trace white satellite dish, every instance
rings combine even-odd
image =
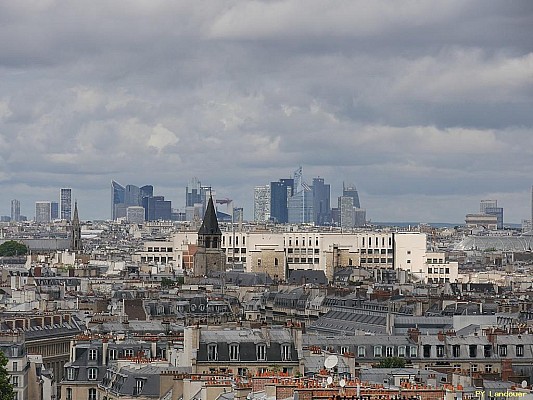
[[[528,387],[527,386],[527,381],[525,380],[524,379],[521,383],[521,387],[524,388]]]
[[[331,355],[327,357],[324,362],[324,367],[327,369],[331,369],[335,367],[337,365],[338,361],[338,357],[335,355]]]
[[[326,382],[327,380],[327,384],[329,385],[333,382],[333,378],[330,376],[328,376]]]
[[[345,387],[346,386],[346,382],[345,379],[341,379],[339,382],[339,384],[341,387]]]

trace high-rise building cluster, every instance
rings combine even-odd
[[[366,223],[366,211],[361,208],[358,193],[355,185],[344,185],[342,195],[338,199],[338,207],[331,207],[331,189],[330,184],[325,183],[324,179],[319,177],[314,178],[311,185],[307,184],[303,177],[302,167],[298,167],[291,178],[282,178],[267,185],[255,186],[254,191],[254,221],[259,222],[271,221],[277,223],[288,223],[292,224],[307,223],[313,224],[318,226],[335,225],[347,228],[362,226]]]
[[[59,219],[70,221],[72,216],[72,188],[61,188],[59,195],[59,202],[55,201],[35,201],[35,221],[38,223],[47,223]],[[19,214],[20,219],[20,204],[18,200],[12,200],[12,220],[16,221],[14,213],[14,204],[16,210],[17,202],[18,202]]]
[[[165,196],[154,196],[154,189],[152,185],[147,185],[140,187],[133,185],[123,186],[115,181],[111,181],[111,218],[114,220],[126,218],[130,222],[140,223],[144,221],[167,220],[171,220],[172,209],[170,200],[165,200]]]

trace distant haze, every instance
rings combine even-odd
[[[37,200],[59,201],[59,187],[72,187],[82,220],[110,218],[110,180],[123,184],[154,185],[155,193],[173,201],[173,208],[183,208],[187,181],[194,176],[245,210],[245,218],[252,218],[253,187],[289,176],[301,164],[306,182],[319,175],[331,184],[333,207],[345,181],[356,185],[368,218],[378,221],[463,221],[466,213],[478,211],[480,199],[497,199],[509,223],[530,217],[533,162],[533,3],[529,0],[505,2],[492,0],[409,1],[229,0],[223,1],[96,0],[86,1],[31,0],[0,2],[0,214],[9,215],[11,198],[21,200],[21,213],[33,219]]]

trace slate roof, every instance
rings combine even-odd
[[[362,331],[377,334],[386,332],[386,317],[379,315],[372,315],[369,313],[357,313],[349,311],[330,310],[309,326],[307,330],[314,331],[327,332],[337,334],[355,333],[357,331]]]
[[[292,284],[306,284],[325,285],[329,284],[324,271],[312,270],[293,270],[289,277],[288,282]]]
[[[212,235],[214,234],[219,235],[223,235],[219,227],[215,209],[213,201],[211,196],[210,196],[204,217],[202,224],[198,232],[199,235]]]

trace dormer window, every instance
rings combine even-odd
[[[94,348],[90,348],[89,350],[88,357],[89,361],[96,361],[97,359],[98,350]]]
[[[256,352],[257,360],[260,361],[266,361],[266,345],[264,344],[258,344],[256,347]]]
[[[75,369],[73,368],[67,368],[67,380],[71,381],[75,379]]]
[[[208,361],[217,361],[218,357],[217,344],[208,344],[207,349],[207,355]]]
[[[290,361],[291,359],[291,346],[288,344],[282,344],[281,347],[281,360],[284,361]]]
[[[230,344],[229,347],[229,357],[230,361],[238,361],[239,359],[239,345],[237,344]]]

